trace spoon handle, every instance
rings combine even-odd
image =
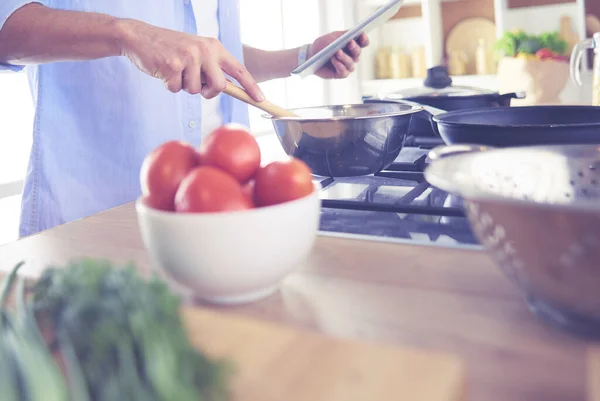
[[[274,104],[266,100],[261,102],[257,102],[253,100],[243,88],[239,87],[228,80],[227,85],[223,92],[241,101],[251,105],[270,114],[275,117],[297,117],[299,116],[292,112]]]

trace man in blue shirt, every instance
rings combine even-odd
[[[178,139],[199,145],[202,132],[224,123],[235,122],[248,125],[247,106],[231,97],[221,95],[227,74],[239,82],[257,102],[264,99],[257,82],[288,76],[301,60],[320,50],[341,34],[337,32],[318,38],[312,45],[281,51],[265,51],[242,45],[240,41],[238,6],[237,0],[156,0],[149,2],[128,0],[0,0],[0,70],[18,71],[27,66],[35,109],[33,140],[22,200],[20,235],[25,236],[135,200],[140,193],[139,172],[144,157],[153,149],[167,140]],[[345,53],[341,51],[316,74],[325,79],[346,77],[353,69],[362,48],[369,42],[363,34],[357,42],[350,42]]]

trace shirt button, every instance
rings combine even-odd
[[[190,4],[190,0],[184,0],[184,4],[189,5]]]
[[[188,124],[189,127],[191,128],[195,128],[197,124],[195,120],[190,120]]]

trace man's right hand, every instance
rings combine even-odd
[[[217,39],[203,37],[157,27],[135,20],[120,20],[118,24],[123,39],[120,44],[122,55],[126,56],[142,71],[154,77],[162,80],[171,92],[178,92],[182,90],[192,94],[200,94],[207,99],[215,97],[225,89],[226,83],[225,73],[236,79],[254,100],[259,102],[264,100],[264,96],[255,80],[245,67],[229,53]]]

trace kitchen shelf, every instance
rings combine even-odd
[[[370,61],[361,65],[359,74],[364,87],[370,90],[374,85],[368,82],[375,78],[375,62],[377,51],[381,46],[398,45],[410,54],[420,46],[424,46],[426,67],[430,68],[445,63],[445,35],[456,23],[457,16],[449,17],[458,12],[455,7],[444,7],[444,3],[465,2],[465,8],[462,19],[473,17],[492,19],[496,25],[496,38],[500,37],[507,31],[520,28],[537,33],[554,29],[554,22],[544,25],[547,17],[559,24],[559,17],[565,14],[571,16],[580,39],[585,37],[585,3],[599,0],[562,0],[563,4],[555,5],[533,6],[526,9],[509,9],[508,0],[494,0],[485,4],[486,11],[479,16],[471,4],[474,0],[406,0],[402,8],[420,8],[420,12],[406,12],[373,31],[370,35],[373,44],[364,50],[363,58]],[[388,0],[354,0],[356,18],[360,20],[371,14],[374,7],[386,4]],[[535,21],[523,14],[534,12],[536,16]],[[452,27],[444,26],[444,21]]]

